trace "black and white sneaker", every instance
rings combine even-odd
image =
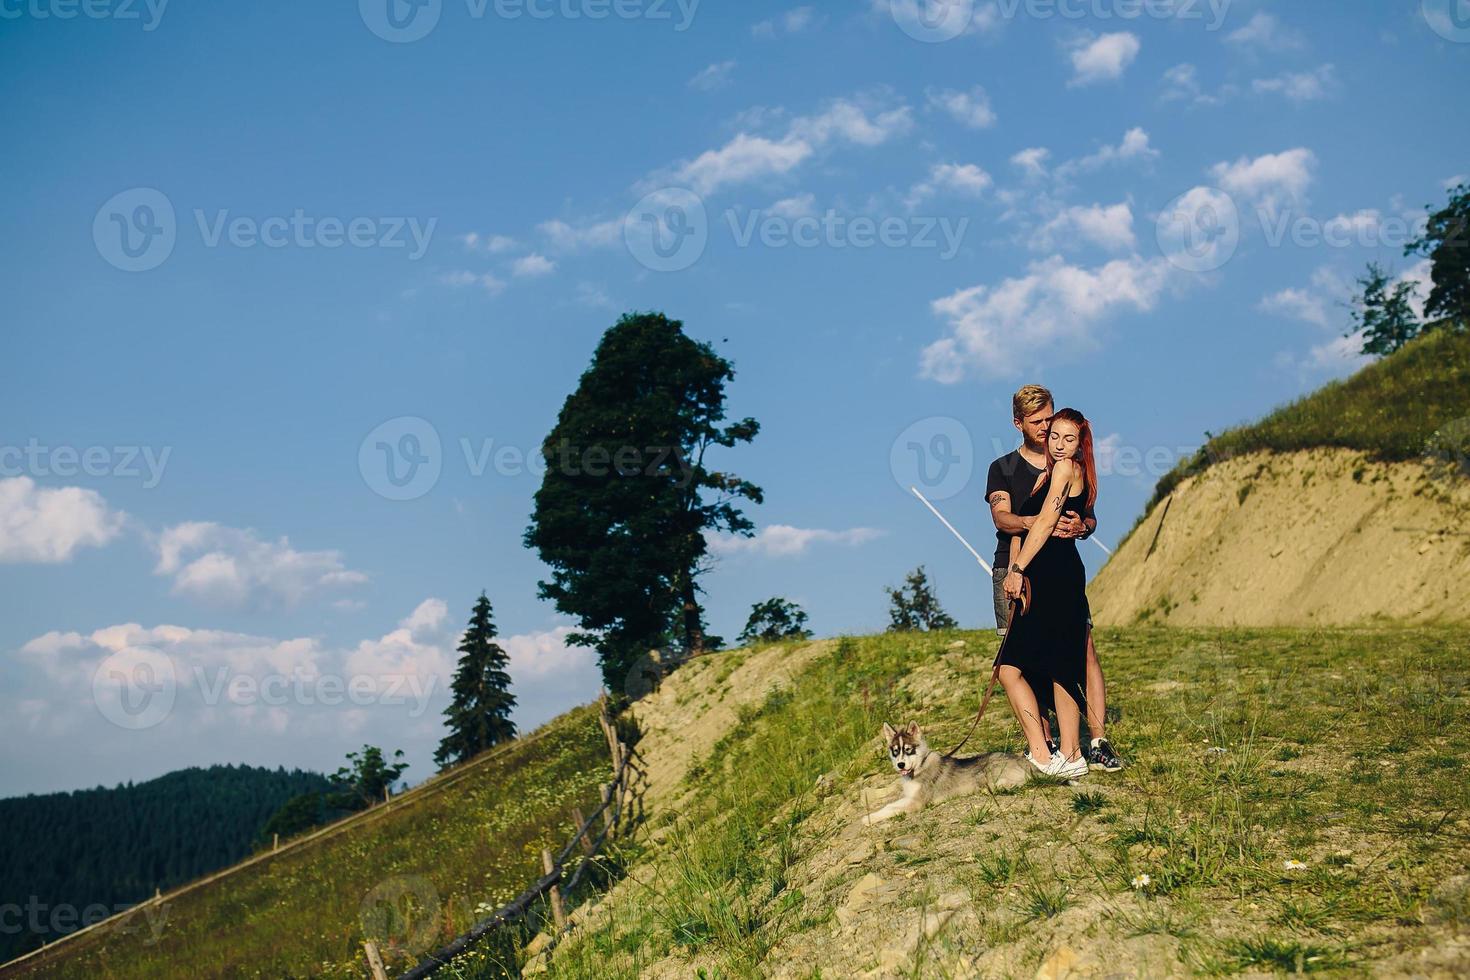
[[[1088,762],[1091,769],[1109,772],[1115,772],[1120,770],[1125,766],[1106,738],[1092,740],[1087,753]]]

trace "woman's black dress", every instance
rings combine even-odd
[[[1089,610],[1085,590],[1085,569],[1074,539],[1050,537],[1025,569],[1032,591],[1031,605],[1027,614],[1013,618],[998,664],[1018,667],[1034,691],[1043,712],[1053,706],[1052,682],[1062,685],[1082,710],[1085,702],[1085,665]],[[1017,511],[1018,516],[1037,516],[1045,502],[1047,488],[1044,483]],[[1083,512],[1088,490],[1084,484],[1081,493],[1067,498],[1062,511]]]

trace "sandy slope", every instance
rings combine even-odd
[[[1350,625],[1388,618],[1415,623],[1470,620],[1470,480],[1418,462],[1382,464],[1349,450],[1320,449],[1285,455],[1258,453],[1222,462],[1185,481],[1143,521],[1089,586],[1089,596],[1099,625],[1127,625],[1144,617],[1173,625]]]

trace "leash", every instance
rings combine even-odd
[[[1018,607],[1023,615],[1030,604],[1030,579],[1023,576],[1023,598],[1011,599],[1008,609],[1006,631],[992,663],[992,671],[978,710],[966,735],[958,744],[944,754],[946,758],[953,757],[969,740],[975,732],[987,709],[998,681],[1000,665],[999,661],[1012,632],[1012,626],[1016,618]]]

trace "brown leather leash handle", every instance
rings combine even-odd
[[[1008,609],[1006,632],[998,649],[992,665],[992,673],[988,682],[979,708],[968,732],[961,742],[945,753],[943,757],[953,757],[969,740],[976,730],[987,709],[998,681],[1000,657],[1011,634],[1011,628],[1016,618],[1018,607],[1022,616],[1030,608],[1031,600],[1029,579],[1023,575],[1022,597],[1011,600]]]

